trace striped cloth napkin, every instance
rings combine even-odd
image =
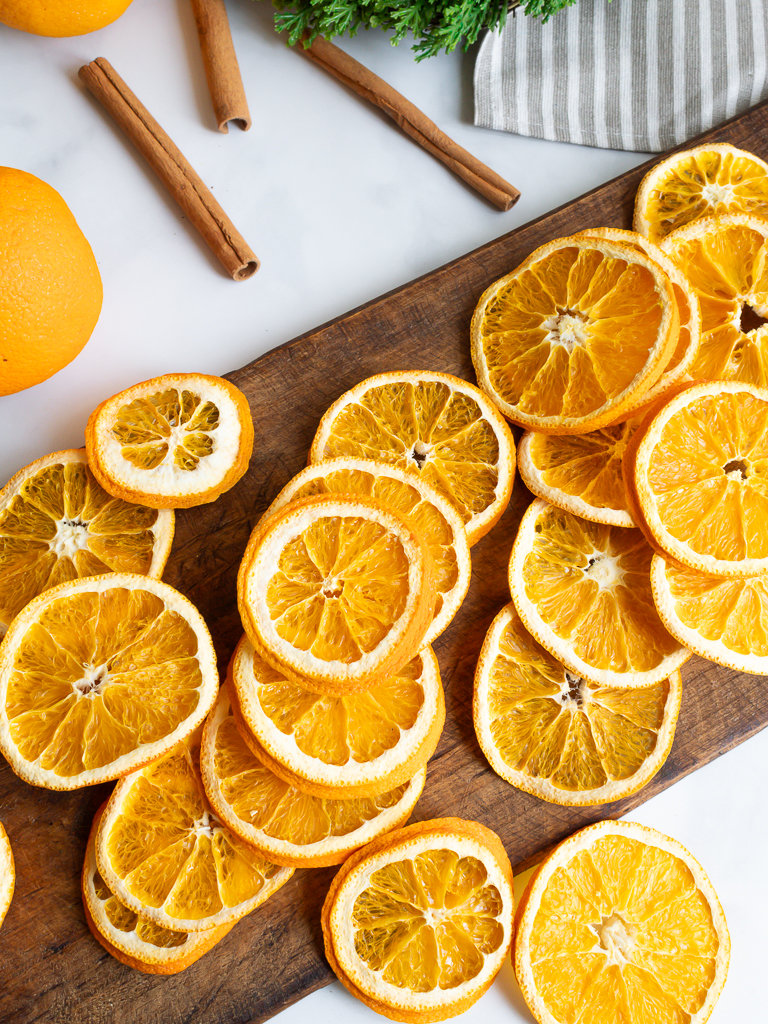
[[[666,151],[768,97],[768,0],[611,0],[577,0],[575,5],[553,16],[548,23],[522,15],[510,16],[503,30],[487,34],[478,55],[475,70],[475,125],[519,134],[606,148],[650,152]]]

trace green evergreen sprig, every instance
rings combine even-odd
[[[335,36],[354,36],[360,28],[379,28],[392,33],[391,43],[396,46],[408,33],[413,34],[417,61],[432,56],[442,50],[450,53],[461,43],[466,51],[484,29],[496,29],[504,25],[509,11],[518,8],[527,15],[541,18],[543,22],[576,0],[456,0],[306,0],[273,0],[277,32],[288,32],[288,42],[293,46],[303,37],[307,46],[319,35],[329,39]]]

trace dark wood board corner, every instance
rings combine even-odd
[[[79,874],[92,815],[111,790],[109,784],[71,793],[55,793],[27,786],[4,763],[0,769],[0,815],[10,835],[17,866],[17,890],[0,934],[0,1020],[5,1024],[144,1024],[242,1024],[262,1021],[333,979],[323,955],[318,912],[334,870],[299,871],[270,901],[238,924],[220,944],[184,973],[167,978],[141,974],[120,964],[98,945],[87,929],[80,899]],[[438,369],[473,380],[467,328],[481,291],[546,241],[595,225],[630,227],[635,189],[650,164],[646,164],[422,277],[289,342],[227,376],[249,396],[257,438],[249,471],[236,487],[213,504],[178,513],[176,536],[165,579],[193,599],[210,625],[223,668],[241,632],[235,601],[235,576],[250,530],[282,486],[301,468],[321,414],[343,392],[366,376],[392,369]],[[627,800],[597,808],[572,809],[550,805],[510,787],[492,772],[477,746],[470,714],[474,666],[486,629],[508,597],[506,566],[516,527],[530,496],[518,481],[509,508],[496,528],[473,549],[473,579],[468,597],[451,627],[436,644],[446,692],[447,722],[413,820],[452,814],[477,819],[498,831],[514,864],[524,867],[547,847],[583,824],[624,814],[768,725],[767,678],[733,672],[694,657],[683,669],[684,693],[675,742],[665,766],[645,788]],[[764,103],[701,138],[728,142],[768,159],[768,104]]]

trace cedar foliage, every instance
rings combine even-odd
[[[539,17],[544,21],[576,0],[456,0],[325,0],[274,0],[276,30],[288,33],[288,42],[292,46],[303,37],[307,46],[319,35],[329,39],[335,36],[354,36],[360,28],[379,28],[392,33],[391,44],[396,45],[410,32],[413,36],[417,61],[434,55],[441,50],[451,53],[461,42],[465,51],[484,29],[497,29],[505,24],[509,12],[518,8],[527,15]]]

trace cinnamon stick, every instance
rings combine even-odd
[[[89,90],[117,122],[148,162],[232,278],[238,282],[250,278],[259,268],[259,260],[239,233],[207,187],[169,137],[105,58],[98,58],[79,69],[79,76]]]
[[[251,119],[232,38],[225,4],[225,0],[192,0],[192,6],[197,27],[209,89],[219,130],[228,134],[228,122],[232,121],[246,132],[251,126]]]
[[[386,82],[335,45],[318,36],[308,49],[301,42],[297,43],[300,52],[353,90],[362,97],[380,108],[398,124],[408,135],[501,210],[506,211],[516,202],[520,194],[518,190],[443,133],[426,115]]]

